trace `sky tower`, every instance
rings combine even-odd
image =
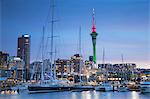
[[[97,35],[96,30],[95,17],[95,13],[93,8],[92,22],[92,33],[90,34],[92,37],[93,51],[93,61],[95,65],[96,63],[96,38],[98,34]]]

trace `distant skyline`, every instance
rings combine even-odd
[[[92,55],[92,40],[90,35],[92,26],[92,9],[95,8],[96,22],[96,26],[98,35],[97,38],[97,62],[100,63],[102,62],[102,51],[105,47],[105,59],[106,63],[121,63],[121,54],[125,55],[124,56],[124,62],[136,63],[142,68],[150,68],[150,48],[149,21],[150,23],[149,16],[150,18],[149,9],[149,4],[150,4],[149,0],[55,0],[55,6],[56,4],[55,13],[55,19],[59,21],[54,24],[54,35],[59,36],[55,40],[55,45],[57,49],[57,57],[64,58],[66,59],[79,52],[78,50],[79,28],[81,25],[82,41],[82,54],[84,59],[88,59],[89,56]],[[1,18],[0,25],[1,34],[0,37],[1,44],[0,45],[0,50],[7,52],[11,55],[15,57],[17,50],[17,38],[23,34],[31,34],[31,62],[36,60],[37,55],[41,38],[42,32],[42,28],[46,21],[46,23],[46,37],[50,32],[51,28],[50,23],[50,19],[51,11],[49,17],[47,21],[46,20],[48,15],[48,11],[51,4],[50,0],[0,0],[0,20]],[[48,45],[50,46],[50,39]],[[50,50],[46,53],[50,52]]]

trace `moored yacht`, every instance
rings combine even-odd
[[[113,91],[114,90],[113,86],[109,83],[102,83],[102,84],[96,87],[95,88],[96,91],[105,91],[103,92],[108,91]]]
[[[94,90],[94,86],[89,85],[85,85],[79,84],[80,85],[75,85],[72,87],[72,91],[85,91]]]
[[[120,85],[117,89],[117,91],[121,92],[125,92],[129,91],[128,87],[125,85]]]

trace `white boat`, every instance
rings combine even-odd
[[[96,91],[113,91],[114,90],[112,85],[109,83],[102,83],[102,84],[96,87],[95,88]]]
[[[118,87],[117,90],[117,91],[121,92],[125,92],[129,91],[127,86],[123,85],[122,85]]]
[[[140,83],[141,92],[144,93],[150,92],[150,81],[145,81]]]
[[[88,85],[75,85],[72,87],[72,91],[85,91],[94,90],[94,86]]]

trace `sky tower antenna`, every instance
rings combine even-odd
[[[92,21],[92,32],[96,32],[96,28],[95,15],[95,9],[93,8]]]

